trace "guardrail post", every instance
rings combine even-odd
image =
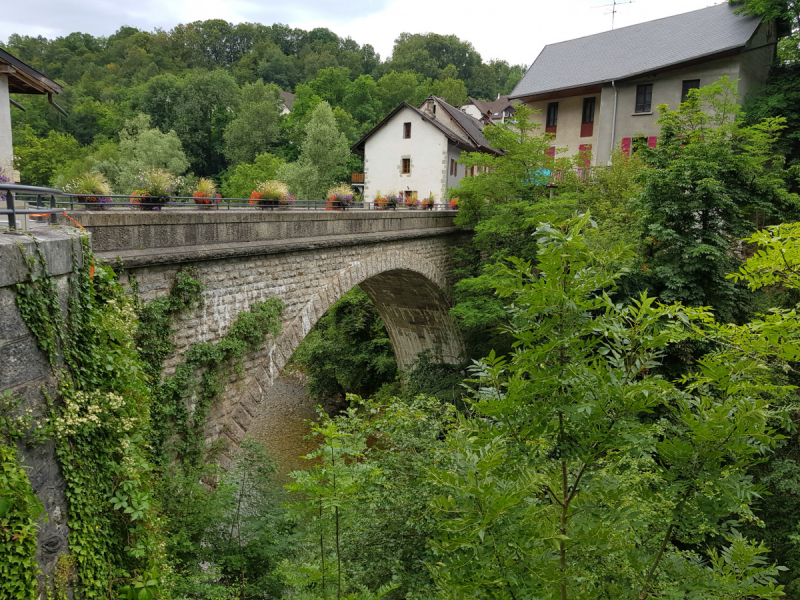
[[[55,210],[56,206],[56,202],[55,195],[51,195],[50,200],[50,208]],[[57,224],[57,214],[51,212],[50,217],[50,223],[53,224]]]
[[[15,198],[15,194],[9,190],[6,194],[6,200],[7,208],[10,212],[8,216],[9,231],[16,231],[16,219]]]

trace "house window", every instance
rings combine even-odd
[[[411,170],[410,161],[411,163],[410,158],[403,158],[402,161],[402,174],[410,174]]]
[[[595,107],[596,101],[595,97],[583,99],[582,121],[581,126],[581,137],[591,137],[593,134],[593,128],[595,112]]]
[[[404,198],[407,202],[408,201],[417,196],[419,192],[415,191],[405,191],[403,192]]]
[[[684,80],[682,83],[682,88],[681,103],[686,102],[688,98],[689,91],[693,89],[700,89],[700,82],[699,78],[694,80]]]
[[[636,98],[635,113],[644,113],[651,112],[653,84],[637,85]]]
[[[558,102],[553,102],[547,104],[546,123],[546,132],[551,133],[556,133],[557,124],[558,118]]]
[[[451,157],[450,166],[450,175],[455,176],[457,176],[457,163],[454,158],[453,160]]]
[[[408,123],[404,123],[403,130],[403,138],[406,139],[410,139],[411,135],[411,122],[406,122]]]

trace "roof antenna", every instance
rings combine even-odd
[[[612,14],[612,24],[611,28],[613,31],[614,27],[615,15],[617,11],[617,6],[623,4],[629,4],[634,2],[636,0],[631,0],[623,1],[613,0],[612,4],[600,5],[591,8],[602,8],[611,7],[612,9],[611,11],[603,14]]]

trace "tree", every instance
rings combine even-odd
[[[351,114],[355,121],[360,124],[362,130],[371,129],[383,117],[382,106],[378,85],[370,75],[362,75],[349,85],[342,100],[342,108]]]
[[[126,121],[125,126],[120,133],[120,141],[116,156],[106,160],[97,160],[92,168],[106,175],[117,193],[125,194],[134,191],[140,172],[151,169],[164,169],[174,175],[182,175],[189,168],[189,163],[183,151],[181,142],[175,132],[163,133],[157,129],[150,127],[150,118],[146,115],[140,114],[133,119]]]
[[[468,99],[467,90],[466,86],[462,80],[449,78],[447,79],[434,81],[431,90],[434,95],[440,97],[453,106],[459,107],[467,103]]]
[[[391,61],[392,67],[399,71],[403,70],[416,71],[432,79],[438,78],[440,70],[446,69],[449,65],[453,65],[457,71],[457,77],[463,80],[469,79],[472,74],[472,68],[481,64],[481,57],[475,50],[471,43],[460,40],[456,35],[443,35],[431,33],[423,34],[402,33],[395,42]]]
[[[341,106],[344,98],[351,86],[350,73],[349,69],[341,67],[336,68],[331,67],[317,70],[315,77],[307,82],[313,93],[329,103],[332,107]]]
[[[659,106],[661,134],[657,149],[643,150],[651,167],[642,173],[643,190],[639,199],[644,261],[643,271],[645,285],[664,302],[680,301],[692,306],[713,306],[722,321],[740,318],[746,313],[745,291],[725,277],[737,269],[741,261],[733,250],[736,243],[755,229],[753,218],[759,214],[784,220],[797,212],[798,198],[786,190],[781,158],[773,150],[779,134],[785,128],[785,120],[778,116],[746,127],[736,118],[741,108],[736,102],[735,85],[724,78],[720,82],[691,92],[687,101],[677,110],[671,110],[665,105]],[[703,110],[705,102],[711,108]]]
[[[233,76],[224,70],[190,72],[180,83],[178,97],[174,107],[175,115],[173,127],[181,141],[192,168],[200,176],[215,175],[224,169],[225,165],[223,154],[224,144],[223,133],[227,125],[232,119],[234,109],[237,105],[239,89]]]
[[[800,164],[800,63],[785,66],[777,65],[772,67],[767,83],[758,89],[748,98],[744,108],[744,117],[747,124],[753,125],[768,118],[781,117],[785,119],[785,128],[775,145],[775,149],[786,157],[788,164],[792,166]]]
[[[15,166],[20,172],[21,182],[30,185],[48,186],[57,170],[64,165],[79,158],[85,154],[77,140],[69,134],[59,133],[51,130],[45,139],[36,137],[31,127],[27,126],[18,137],[13,151],[16,157]]]
[[[397,367],[393,347],[377,310],[363,291],[357,287],[348,292],[330,308],[305,338],[293,355],[293,361],[301,365],[310,379],[308,386],[309,394],[318,398],[353,393],[367,397],[377,392],[383,384],[392,382],[397,376]]]
[[[305,131],[305,138],[302,143],[300,156],[295,163],[285,165],[278,171],[278,178],[287,183],[294,194],[301,199],[322,199],[327,189],[332,185],[346,177],[345,167],[350,153],[347,140],[337,127],[333,112],[328,102],[321,102],[313,111]]]
[[[246,84],[242,87],[236,116],[227,126],[224,132],[225,146],[225,154],[232,166],[253,161],[256,156],[277,144],[279,134],[280,102],[280,88],[273,84],[265,84],[260,80],[252,84]]]
[[[621,247],[601,255],[590,251],[581,233],[592,224],[587,214],[561,224],[540,226],[537,266],[515,258],[496,277],[497,292],[508,301],[516,350],[506,359],[491,355],[475,366],[469,415],[448,433],[445,453],[454,459],[431,471],[437,491],[432,502],[439,523],[433,574],[445,597],[546,598],[779,598],[783,589],[774,582],[778,570],[765,561],[766,545],[746,541],[737,531],[737,522],[753,519],[754,485],[747,472],[777,441],[769,419],[783,414],[772,402],[791,393],[791,389],[772,382],[761,361],[750,359],[750,348],[706,356],[686,378],[673,384],[652,371],[668,346],[692,334],[691,325],[707,322],[711,315],[704,310],[662,305],[643,295],[626,306],[614,303],[606,293],[623,274],[609,266],[620,262]],[[709,541],[728,540],[723,550],[707,549]]]
[[[268,153],[264,153],[257,156],[252,164],[248,163],[239,163],[224,181],[221,187],[222,196],[229,198],[249,198],[258,183],[264,181],[275,179],[279,168],[286,163],[283,159]]]
[[[427,567],[434,559],[429,542],[435,534],[436,522],[431,518],[428,507],[435,490],[421,475],[438,461],[449,463],[451,458],[444,454],[441,438],[456,419],[452,405],[420,396],[411,400],[363,401],[351,395],[353,407],[333,419],[322,413],[312,432],[321,442],[318,449],[307,457],[314,460],[309,469],[292,473],[293,482],[287,486],[295,495],[289,511],[292,516],[306,524],[297,552],[282,568],[288,582],[298,594],[308,593],[310,598],[334,598],[339,589],[343,595],[359,590],[362,594],[345,597],[355,600],[377,599],[389,589],[396,588],[395,598],[433,598],[438,596]]]

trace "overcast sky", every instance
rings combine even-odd
[[[6,40],[11,33],[55,37],[78,31],[98,35],[112,35],[122,24],[149,30],[159,27],[168,30],[178,23],[209,19],[224,19],[235,23],[247,21],[269,24],[279,22],[302,28],[327,27],[342,37],[350,36],[361,44],[370,43],[385,58],[390,54],[394,39],[402,32],[453,34],[472,43],[485,60],[503,59],[513,63],[531,63],[544,45],[608,30],[611,25],[610,0],[506,0],[502,1],[444,0],[143,0],[0,0],[0,6],[7,4],[0,27],[0,41]],[[719,3],[714,0],[636,0],[632,3],[617,6],[615,28],[698,9]]]

